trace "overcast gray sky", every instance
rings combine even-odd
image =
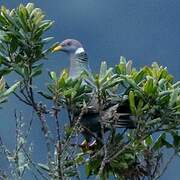
[[[102,60],[107,60],[109,65],[114,65],[118,63],[121,55],[133,60],[134,66],[138,68],[147,64],[151,64],[153,61],[157,61],[161,64],[168,67],[169,71],[174,75],[176,79],[180,79],[180,23],[179,19],[180,15],[180,1],[176,0],[93,0],[35,0],[34,3],[45,11],[49,19],[55,20],[54,27],[47,33],[50,35],[55,37],[55,41],[61,41],[67,38],[74,38],[81,41],[88,53],[90,60],[90,64],[93,70],[97,71]],[[25,115],[29,113],[27,109],[13,98],[10,101],[0,113],[2,118],[0,130],[3,134],[8,133],[9,135],[6,139],[10,142],[14,132],[13,133],[14,126],[12,116],[13,108],[22,109]],[[67,57],[63,54],[55,54],[49,58],[45,65],[46,73],[39,83],[43,86],[43,81],[47,81],[46,76],[48,70],[54,70],[58,72],[63,68],[68,66]],[[180,159],[175,159],[163,177],[162,180],[179,180],[180,174],[179,168],[180,166]],[[41,148],[36,151],[40,153],[34,155],[36,159],[43,157],[43,145],[38,125],[34,126],[32,138],[39,143]],[[0,4],[12,9],[21,3],[26,3],[30,1],[10,0],[0,0]]]

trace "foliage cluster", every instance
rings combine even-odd
[[[32,108],[35,118],[41,122],[42,130],[47,150],[47,163],[44,164],[35,162],[31,157],[32,149],[27,140],[31,127],[32,122],[31,120],[27,129],[22,121],[22,114],[18,117],[15,112],[16,126],[16,148],[12,151],[7,148],[4,142],[0,138],[1,151],[5,156],[10,165],[10,172],[5,170],[0,170],[0,177],[4,179],[23,179],[27,172],[31,172],[33,177],[37,179],[70,179],[74,177],[78,179],[82,178],[80,172],[81,166],[85,167],[86,177],[95,176],[102,179],[107,179],[112,176],[118,179],[157,179],[163,174],[173,157],[180,155],[180,82],[175,82],[172,75],[170,75],[166,68],[154,63],[150,66],[146,66],[138,70],[132,67],[132,61],[128,61],[122,56],[118,65],[112,68],[108,68],[106,62],[102,62],[99,73],[93,75],[88,72],[82,72],[81,76],[77,79],[71,79],[65,69],[59,76],[53,71],[49,73],[51,81],[46,90],[39,92],[35,86],[33,79],[41,75],[43,63],[39,61],[47,58],[48,54],[52,53],[52,49],[56,46],[56,43],[47,48],[47,43],[51,43],[52,37],[45,37],[45,32],[52,26],[53,22],[49,20],[44,20],[45,16],[41,9],[34,7],[34,4],[29,3],[25,6],[21,4],[11,11],[4,7],[0,8],[0,77],[16,73],[19,81],[10,87],[1,77],[0,84],[0,103],[4,102],[9,94],[12,93],[22,102]],[[97,140],[96,144],[93,146],[82,147],[79,141],[82,137],[81,133],[84,128],[82,121],[88,112],[92,116],[98,114],[102,135],[102,140],[90,131],[92,137]],[[164,151],[168,148],[172,150],[172,155],[167,163],[163,162]],[[68,115],[67,125],[62,124],[60,116],[62,111],[67,111]],[[56,129],[50,133],[48,117],[53,116]],[[130,128],[124,128],[122,125],[124,118],[134,125]],[[36,97],[39,95],[45,98],[43,103],[37,102]],[[47,108],[47,103],[46,98],[52,106]],[[55,134],[57,138],[52,138],[51,134]],[[92,99],[94,103],[92,106]]]

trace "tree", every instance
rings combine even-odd
[[[52,27],[53,21],[44,19],[44,14],[40,8],[35,8],[31,2],[26,5],[20,5],[15,9],[9,10],[5,7],[1,7],[0,12],[0,60],[1,67],[0,74],[2,78],[15,72],[18,76],[18,82],[10,87],[6,82],[6,91],[4,80],[1,78],[0,85],[0,103],[4,102],[9,94],[12,93],[23,103],[35,112],[34,116],[40,121],[42,128],[42,133],[47,150],[47,163],[43,164],[32,159],[31,154],[32,149],[27,142],[27,138],[31,129],[31,121],[27,129],[24,130],[24,122],[22,120],[22,113],[18,116],[15,112],[16,124],[16,147],[13,152],[8,149],[2,139],[0,139],[1,151],[7,159],[11,170],[0,170],[0,177],[3,179],[23,179],[26,172],[30,171],[35,179],[69,179],[74,178],[81,179],[81,166],[85,167],[86,177],[94,176],[101,179],[107,179],[111,177],[118,179],[157,179],[162,175],[173,158],[179,155],[180,149],[180,136],[179,132],[180,124],[180,82],[174,82],[173,77],[168,73],[167,69],[154,63],[150,66],[146,66],[138,70],[132,67],[132,63],[121,56],[120,63],[113,68],[108,68],[106,62],[102,62],[99,73],[92,76],[87,72],[82,72],[82,75],[77,79],[70,79],[65,69],[59,76],[54,72],[49,73],[51,82],[43,92],[37,92],[34,82],[34,78],[40,76],[43,70],[43,65],[42,60],[47,58],[57,44],[50,45],[47,49],[47,43],[51,43],[52,37],[45,37],[45,32]],[[91,109],[90,104],[92,98],[95,98],[99,104],[96,110],[99,114],[102,134],[102,139],[98,137],[86,127],[82,125],[81,121],[84,115]],[[81,133],[85,127],[96,141],[98,142],[91,147],[81,146],[78,140],[82,135]],[[127,118],[135,124],[133,129],[126,128],[122,129],[118,121],[122,116]],[[49,116],[53,116],[56,127],[56,132],[50,132],[47,120]],[[164,155],[164,149],[168,148],[172,149],[172,154],[167,162],[162,162]],[[69,118],[66,125],[63,124],[59,116],[62,111],[67,111]],[[45,98],[43,103],[38,102],[36,97],[39,95]],[[111,111],[110,118],[107,118],[109,114],[104,115],[105,109]],[[46,107],[47,99],[53,105],[50,107]],[[51,138],[51,133],[56,133],[56,139]],[[113,103],[113,107],[108,105]],[[171,137],[171,141],[166,137]],[[83,83],[84,80],[89,83]]]

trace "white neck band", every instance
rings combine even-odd
[[[85,52],[85,50],[81,47],[82,48],[78,48],[75,52],[75,54],[79,54],[83,52]]]

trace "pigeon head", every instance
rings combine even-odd
[[[80,76],[83,71],[85,70],[90,72],[92,70],[90,70],[88,61],[88,57],[80,42],[74,39],[67,39],[63,41],[58,45],[52,49],[52,52],[62,51],[66,53],[69,57],[70,63],[69,71],[69,75],[71,78],[75,78]]]
[[[84,50],[81,43],[78,41],[74,39],[67,39],[63,41],[57,46],[52,50],[53,52],[62,51],[70,55],[78,53],[85,51]]]

